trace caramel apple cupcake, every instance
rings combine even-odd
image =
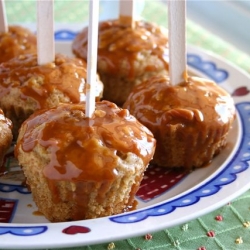
[[[97,70],[104,85],[104,91],[103,98],[113,102],[120,106],[122,105],[133,87],[151,76],[165,73],[166,75],[168,72],[168,62],[166,56],[168,53],[168,44],[167,31],[155,24],[144,21],[136,21],[133,29],[132,27],[119,20],[100,21],[99,28],[98,57]],[[86,27],[77,35],[73,42],[72,47],[73,52],[76,56],[87,60],[88,31],[88,27]]]
[[[55,61],[44,65],[37,65],[37,54],[26,54],[10,60],[0,65],[0,108],[2,108],[5,114],[13,123],[13,127],[14,138],[17,138],[18,130],[23,121],[29,117],[36,110],[47,108],[54,107],[62,103],[79,103],[85,101],[85,92],[87,73],[87,66],[85,61],[77,58],[70,58],[60,54],[56,54]],[[102,97],[103,86],[102,82],[98,80],[96,90],[96,99],[98,100]]]
[[[20,55],[26,54],[29,53],[34,53],[36,52],[37,44],[37,40],[35,34],[34,34],[28,29],[21,26],[13,25],[8,27],[8,32],[0,32],[0,63],[5,62]]]
[[[8,150],[10,148],[13,137],[12,134],[12,122],[7,118],[5,116],[2,110],[0,108],[0,166],[1,166],[4,156]]]
[[[143,124],[151,130],[157,140],[157,144],[153,162],[158,165],[170,168],[178,167],[189,168],[197,168],[206,165],[220,152],[227,142],[227,136],[230,129],[235,118],[235,107],[234,102],[231,96],[214,82],[209,80],[196,77],[188,77],[187,81],[175,86],[170,85],[169,76],[157,76],[135,87],[129,96],[123,107],[129,109],[131,113]]]
[[[88,219],[106,216],[121,213],[134,206],[135,196],[145,171],[154,154],[155,142],[152,133],[125,110],[118,107],[114,104],[107,101],[96,102],[96,108],[92,118],[85,117],[85,104],[62,104],[55,108],[35,112],[21,126],[15,150],[15,154],[25,174],[35,202],[40,212],[44,214],[46,218],[52,222],[57,222]]]

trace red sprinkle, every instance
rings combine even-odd
[[[215,237],[215,232],[213,231],[209,231],[208,233],[207,231],[207,236],[210,237]]]
[[[154,237],[150,234],[146,234],[144,238],[147,240],[150,240]]]
[[[215,220],[220,221],[224,220],[222,219],[224,218],[220,215],[217,215],[215,218]]]
[[[203,246],[201,247],[199,247],[198,250],[205,250],[207,249]]]

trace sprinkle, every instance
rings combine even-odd
[[[248,228],[250,226],[250,222],[248,221],[244,223],[243,222],[244,227]]]
[[[236,244],[242,244],[243,242],[242,237],[240,237],[235,240]]]
[[[145,240],[150,240],[154,237],[150,234],[147,234],[144,236]]]
[[[182,227],[183,232],[184,231],[187,231],[188,229],[188,224],[184,224]]]
[[[224,218],[220,215],[217,215],[215,218],[215,220],[220,221],[224,220],[222,219]]]
[[[199,247],[198,250],[205,250],[207,249],[203,246],[201,247]]]
[[[107,249],[110,250],[114,249],[115,247],[115,245],[112,241],[110,244],[109,242]]]
[[[210,237],[215,237],[215,232],[213,231],[209,231],[208,233],[207,231],[207,236]]]

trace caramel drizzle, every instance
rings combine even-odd
[[[18,153],[18,148],[22,147],[22,151],[29,152],[34,150],[37,145],[43,146],[49,156],[49,162],[44,168],[44,174],[48,179],[65,180],[92,180],[94,181],[113,180],[116,175],[120,174],[116,168],[118,160],[125,159],[130,152],[135,154],[141,158],[146,166],[151,159],[154,151],[155,141],[150,131],[145,127],[137,122],[135,118],[129,115],[128,111],[117,108],[117,105],[104,101],[96,104],[96,110],[92,119],[86,118],[84,113],[85,105],[62,105],[55,109],[38,112],[23,123],[25,133],[22,139],[17,144],[16,156]]]

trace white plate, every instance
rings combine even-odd
[[[42,248],[70,247],[107,242],[137,236],[181,224],[207,213],[225,204],[249,189],[250,185],[249,179],[250,169],[250,102],[249,85],[250,77],[245,73],[217,56],[188,45],[188,60],[189,70],[199,76],[209,78],[214,80],[234,96],[237,109],[237,118],[229,136],[229,141],[227,147],[213,161],[208,167],[197,170],[190,174],[169,172],[159,169],[149,169],[138,193],[138,210],[114,216],[89,220],[60,223],[49,223],[43,216],[39,214],[30,194],[26,188],[21,185],[21,177],[20,170],[16,163],[10,155],[5,163],[9,169],[9,174],[0,176],[0,247],[5,249],[16,248],[23,248],[27,249]],[[71,52],[69,42],[60,42],[56,43],[56,50],[67,54]],[[71,39],[75,32],[65,30],[57,32],[57,39]],[[159,181],[163,178],[169,186]]]

